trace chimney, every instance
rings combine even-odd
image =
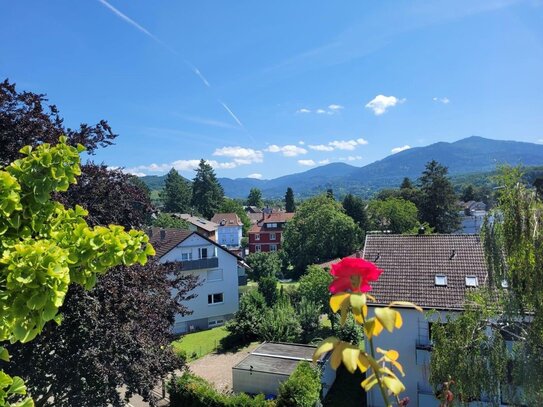
[[[166,236],[166,230],[162,229],[160,231],[160,240],[164,240]]]

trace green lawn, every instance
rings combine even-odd
[[[224,326],[185,335],[171,343],[176,353],[183,351],[186,353],[188,360],[193,360],[199,358],[208,354],[219,348],[220,344],[220,340],[228,335],[228,332]]]

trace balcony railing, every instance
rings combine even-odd
[[[218,266],[218,257],[213,257],[209,258],[206,258],[194,260],[189,260],[181,261],[181,270],[184,271],[196,270],[200,269],[217,268]]]

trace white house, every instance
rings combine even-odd
[[[217,241],[220,245],[224,245],[231,249],[238,249],[241,245],[243,224],[236,213],[217,213],[211,220],[211,222],[218,224]]]
[[[173,332],[179,334],[201,329],[206,329],[225,324],[239,308],[239,300],[238,277],[245,265],[239,257],[208,238],[192,231],[177,229],[165,229],[153,228],[150,233],[150,240],[154,247],[161,262],[180,262],[180,273],[195,274],[201,283],[193,292],[197,296],[186,303],[187,307],[192,310],[192,314],[184,317],[176,316]]]
[[[454,315],[462,311],[465,297],[468,291],[486,283],[488,274],[482,245],[478,235],[423,235],[367,234],[363,258],[373,262],[384,271],[378,281],[373,283],[370,294],[374,296],[377,302],[368,304],[370,317],[374,315],[374,309],[398,300],[414,302],[425,310],[437,310],[436,314],[429,321],[424,315],[411,308],[398,309],[401,313],[403,320],[402,328],[391,333],[385,331],[374,339],[374,344],[384,349],[396,349],[400,355],[399,361],[403,366],[406,376],[401,379],[407,389],[401,396],[410,398],[410,405],[434,407],[438,404],[429,381],[429,362],[431,355],[431,333],[432,325],[440,315],[444,321],[447,315]],[[367,406],[384,406],[379,390],[375,388],[368,393]]]

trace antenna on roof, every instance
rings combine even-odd
[[[455,258],[456,254],[456,250],[454,249],[453,249],[451,254],[449,258],[449,260],[451,260]]]
[[[380,257],[380,253],[377,253],[376,258],[375,256],[374,262],[375,262],[380,259],[381,255]]]

